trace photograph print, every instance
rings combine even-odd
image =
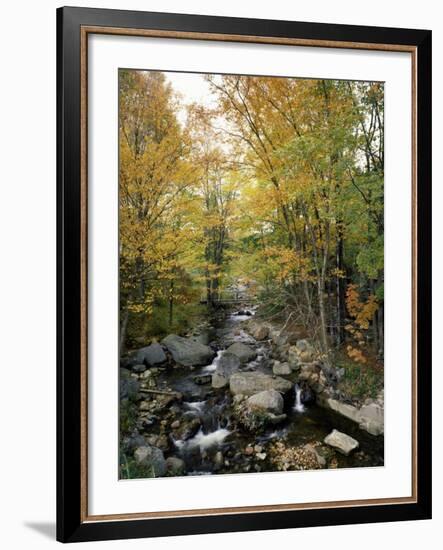
[[[293,471],[323,469],[377,467],[384,466],[384,87],[382,82],[331,80],[262,76],[206,74],[120,69],[118,76],[119,128],[119,477],[123,479]]]

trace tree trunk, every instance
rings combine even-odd
[[[322,275],[317,281],[317,286],[319,306],[320,319],[321,339],[324,353],[327,353],[328,349],[329,349],[327,331],[327,327],[325,307],[324,298],[324,278]]]
[[[384,306],[382,303],[377,310],[378,332],[378,351],[380,358],[384,359]]]
[[[305,297],[307,309],[307,315],[306,324],[309,326],[312,320],[312,304],[311,297],[309,291],[308,283],[305,279],[303,282],[303,289]]]
[[[208,306],[212,303],[211,288],[211,283],[209,271],[207,268],[205,273],[206,279],[206,302]]]
[[[172,280],[170,281],[169,298],[169,326],[172,327],[173,321],[173,299],[174,281]]]
[[[343,260],[344,250],[342,232],[338,229],[337,247],[336,254],[336,265],[337,269],[336,286],[336,292],[337,324],[337,330],[336,334],[337,338],[337,348],[344,342],[344,330],[345,308],[345,290],[344,279],[341,272],[343,271],[344,267],[344,258]]]
[[[125,307],[121,316],[120,334],[119,343],[119,351],[120,357],[122,357],[126,350],[125,344],[127,328],[129,319],[129,311],[127,307],[126,308]]]
[[[377,310],[374,314],[372,321],[372,333],[374,345],[374,348],[377,355],[379,354],[379,338],[378,315],[378,308]],[[369,282],[369,286],[371,295],[375,296],[375,283],[373,279],[372,278]]]

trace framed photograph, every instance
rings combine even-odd
[[[57,13],[58,131],[58,463],[57,539],[64,542],[422,519],[431,518],[431,31],[80,8],[60,8]]]

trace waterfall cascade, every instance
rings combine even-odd
[[[301,400],[301,395],[302,391],[299,385],[297,383],[294,385],[295,399],[294,410],[301,413],[304,412],[305,408]]]

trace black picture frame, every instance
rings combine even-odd
[[[57,540],[67,542],[271,529],[426,519],[431,517],[431,97],[431,31],[252,19],[67,7],[57,9],[57,281]],[[81,108],[81,28],[85,26],[247,36],[324,41],[325,46],[338,42],[410,46],[416,50],[416,250],[416,354],[417,360],[416,383],[416,474],[417,493],[415,502],[371,505],[337,506],[308,509],[285,510],[153,518],[87,521],[81,511],[82,456],[85,452],[81,431],[83,399],[82,386],[85,382],[80,369],[82,349],[81,287],[82,283],[81,226],[82,197],[81,186],[82,125]]]

